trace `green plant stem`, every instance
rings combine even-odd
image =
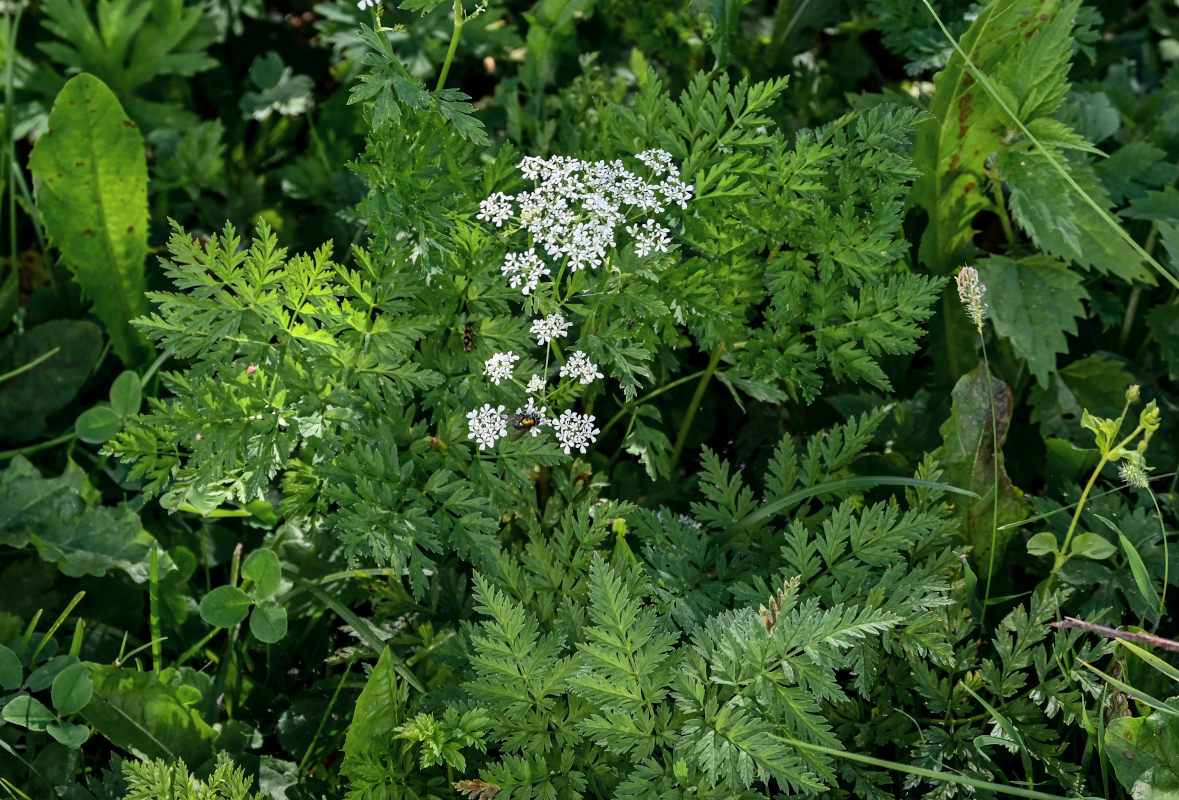
[[[15,144],[13,135],[13,106],[14,88],[13,69],[15,58],[16,37],[23,11],[23,4],[18,6],[7,27],[7,40],[5,44],[5,126],[6,160],[5,169],[8,174],[5,183],[7,189],[9,232],[10,274],[16,274],[18,249],[16,215],[16,192],[15,179],[16,165]]]
[[[835,749],[816,744],[795,739],[788,739],[788,743],[796,747],[828,755],[899,772],[915,775],[937,781],[949,782],[993,792],[1038,800],[1066,800],[1061,796],[991,782],[881,759],[857,753]]]
[[[298,771],[300,775],[304,774],[307,763],[339,696],[343,686],[354,664],[354,658],[347,661],[346,667],[338,682],[334,692],[310,742],[299,764]]]
[[[1008,523],[1000,526],[999,530],[1007,530],[1012,528],[1021,527],[1030,523],[1042,520],[1073,508],[1076,504],[1074,503],[1028,518]],[[1151,480],[1161,480],[1165,478],[1179,478],[1179,472],[1174,472],[1170,473],[1165,473],[1155,476]],[[1092,496],[1094,500],[1121,491],[1121,487],[1108,490]]]
[[[42,354],[33,360],[14,369],[6,373],[0,374],[0,383],[3,383],[21,374],[34,368],[55,355],[62,349],[58,346]]]
[[[1044,590],[1046,594],[1060,568],[1064,565],[1071,541],[1074,535],[1088,497],[1097,479],[1109,460],[1108,454],[1103,452],[1100,461],[1092,473],[1079,499],[1064,541],[1059,551],[1054,557],[1054,565],[1044,585]],[[1141,432],[1142,428],[1139,426],[1108,452],[1117,452],[1123,448]],[[1127,411],[1123,410],[1123,417]]]
[[[201,639],[181,654],[174,662],[174,667],[179,667],[185,663],[194,656],[218,633],[226,629],[218,628],[213,628]]]
[[[37,444],[11,450],[0,452],[0,461],[6,460],[21,455],[31,454],[42,450],[51,448],[63,443],[69,442],[77,438],[76,433],[69,433]]]
[[[1002,187],[1002,182],[996,174],[988,172],[988,177],[991,184],[1000,223],[1009,247],[1015,244],[1017,240],[1007,209]]]
[[[1127,304],[1118,338],[1118,348],[1119,352],[1123,351],[1128,340],[1134,322],[1136,317],[1137,308],[1141,297],[1141,289],[1138,287],[1134,287],[1131,292]]]
[[[149,627],[151,639],[151,649],[153,665],[153,672],[158,673],[163,669],[162,644],[162,631],[160,615],[160,604],[158,562],[158,545],[153,543],[150,560],[149,573]]]
[[[461,0],[454,0],[453,6],[454,22],[448,50],[434,91],[439,91],[444,88],[452,62],[456,53],[458,44],[465,21]]]
[[[726,349],[725,344],[722,342],[714,348],[707,366],[702,374],[679,429],[669,462],[669,469],[674,471],[679,462],[691,426],[707,387]]]
[[[1166,531],[1162,513],[1155,494],[1147,485],[1147,491],[1150,495],[1156,511],[1156,516],[1159,522],[1163,545],[1164,567],[1164,571],[1159,609],[1159,618],[1162,619],[1166,608],[1166,599],[1169,580],[1169,554]]]
[[[982,338],[982,351],[987,377],[988,398],[992,430],[992,526],[988,560],[987,577],[982,608],[982,615],[984,620],[990,600],[998,526],[999,459],[1001,455],[999,441],[997,433],[997,424],[994,392],[985,341],[980,332],[980,338]]]
[[[706,372],[702,370],[687,376],[683,377],[661,387],[641,397],[624,404],[615,415],[602,426],[600,436],[604,434],[623,417],[634,410],[637,406],[649,401],[661,394],[684,383],[698,378]]]

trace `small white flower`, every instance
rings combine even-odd
[[[589,360],[586,354],[579,350],[574,352],[560,369],[560,376],[577,378],[581,384],[591,384],[595,379],[604,378],[603,374],[598,371],[598,366]]]
[[[559,443],[563,447],[565,454],[570,454],[573,448],[577,448],[581,453],[585,453],[587,446],[594,443],[600,430],[594,426],[595,417],[591,415],[582,415],[567,409],[561,416],[554,419],[551,423]]]
[[[660,193],[670,202],[676,203],[682,208],[686,208],[687,202],[692,199],[694,189],[693,185],[684,183],[676,177],[672,176],[662,182],[657,188]]]
[[[483,200],[480,204],[480,209],[476,219],[491,221],[497,228],[502,227],[503,223],[512,216],[513,210],[511,197],[501,192],[497,192]]]
[[[479,450],[494,446],[497,440],[507,435],[506,421],[503,415],[504,406],[493,407],[489,404],[485,404],[481,409],[476,409],[467,413],[469,431],[468,439],[475,439],[479,444]]]
[[[538,345],[545,345],[557,338],[567,337],[568,330],[571,326],[560,313],[556,313],[534,321],[529,331],[538,337]]]
[[[511,351],[504,353],[496,353],[486,361],[484,375],[488,377],[497,385],[503,380],[511,380],[514,362],[519,360],[520,356],[516,355]]]
[[[544,378],[537,374],[533,374],[529,380],[526,387],[526,391],[531,395],[538,394],[544,392],[546,388],[546,382]]]
[[[669,229],[660,225],[653,219],[648,219],[641,229],[636,223],[626,227],[626,231],[633,236],[636,255],[642,258],[652,252],[668,252],[668,246],[671,242]]]
[[[509,287],[514,288],[521,288],[523,295],[527,295],[538,287],[539,279],[545,275],[551,274],[549,269],[533,249],[523,253],[508,253],[500,273],[509,279]]]
[[[357,4],[358,9],[362,11],[368,8],[372,7],[376,7],[380,5],[380,0],[360,0]]]
[[[672,162],[672,155],[663,149],[651,149],[638,154],[636,157],[656,175],[662,175],[666,172],[670,172],[673,176],[678,175],[678,169]]]

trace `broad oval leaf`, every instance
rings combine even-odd
[[[4,706],[2,713],[3,719],[10,723],[36,731],[43,731],[49,723],[55,721],[56,717],[44,704],[27,694],[22,693],[11,700]]]
[[[1097,533],[1087,532],[1076,537],[1072,543],[1071,554],[1083,556],[1095,560],[1105,560],[1117,552],[1117,546]]]
[[[125,364],[141,361],[151,352],[142,336],[132,328],[129,320],[147,314],[145,267],[148,222],[146,154],[143,139],[136,125],[128,118],[116,97],[99,78],[83,72],[66,83],[58,94],[48,120],[49,131],[38,140],[28,160],[33,175],[37,206],[53,243],[86,295],[94,301],[94,311],[106,325],[113,347]]]
[[[77,750],[89,739],[91,731],[87,726],[75,724],[58,722],[54,721],[47,725],[47,732],[58,742],[70,749]]]
[[[285,608],[273,600],[264,600],[257,605],[250,617],[250,630],[258,640],[264,643],[272,644],[282,639],[286,634],[288,626],[288,618]]]
[[[127,370],[120,374],[113,383],[109,393],[111,408],[121,417],[129,417],[138,413],[142,402],[142,388],[139,375],[135,371]]]
[[[54,678],[51,690],[51,699],[58,715],[65,717],[82,710],[89,702],[93,694],[94,688],[90,675],[89,667],[82,663],[75,663],[65,668]]]
[[[79,439],[90,444],[103,444],[115,435],[121,428],[122,422],[120,417],[110,406],[98,405],[86,410],[80,414],[75,423],[75,430]]]
[[[17,689],[23,681],[23,669],[20,661],[13,651],[4,645],[0,645],[0,689],[7,690]]]
[[[246,617],[253,602],[249,596],[240,589],[230,586],[222,586],[214,589],[201,600],[199,608],[202,618],[208,623],[217,627],[232,627],[242,622]]]
[[[243,561],[241,571],[242,578],[254,582],[253,595],[256,600],[269,597],[278,591],[281,581],[281,564],[276,554],[271,549],[261,548],[250,553]]]

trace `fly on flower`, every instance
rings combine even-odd
[[[518,413],[516,414],[505,415],[506,421],[511,425],[518,430],[527,430],[542,424],[543,418],[534,413]]]
[[[540,427],[546,424],[546,407],[535,407],[530,400],[526,407],[517,409],[515,414],[504,414],[503,418],[506,424],[511,425],[516,431],[531,431],[533,438],[540,433]]]

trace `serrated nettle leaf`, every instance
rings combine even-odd
[[[1117,552],[1117,546],[1101,535],[1093,532],[1085,532],[1077,536],[1072,540],[1069,555],[1077,555],[1096,560],[1103,560],[1109,558]]]
[[[246,593],[237,587],[229,586],[221,586],[214,589],[202,598],[199,608],[202,619],[207,623],[216,627],[233,627],[246,619],[253,601]]]
[[[138,584],[148,581],[148,558],[154,539],[144,530],[141,520],[128,506],[103,506],[94,501],[85,484],[85,473],[73,467],[60,477],[47,479],[23,457],[17,456],[0,475],[0,543],[21,547],[31,543],[42,559],[55,563],[63,574],[73,577],[85,575],[101,576],[113,569],[123,570]],[[163,576],[175,567],[165,555],[158,567]]]
[[[110,90],[94,75],[80,74],[68,81],[59,93],[49,118],[49,132],[39,139],[29,158],[39,209],[52,240],[105,325],[116,352],[126,365],[143,360],[150,352],[142,336],[131,327],[130,320],[147,312],[145,265],[147,253],[147,169],[143,138]]]
[[[1076,334],[1076,319],[1085,315],[1083,300],[1088,298],[1080,277],[1058,261],[1044,256],[1032,256],[1016,261],[1000,256],[993,256],[975,263],[987,290],[988,315],[997,334],[1007,339],[1017,354],[1026,360],[1030,370],[1040,384],[1045,384],[1056,369],[1056,355],[1067,350],[1066,334]]]
[[[52,320],[29,329],[20,337],[8,336],[0,348],[0,371],[4,372],[40,361],[35,366],[0,384],[0,437],[18,442],[24,442],[41,435],[45,427],[45,418],[64,407],[71,401],[94,369],[102,351],[101,328],[89,322],[77,320]]]
[[[252,595],[255,600],[261,600],[269,597],[276,593],[280,587],[282,574],[281,564],[276,554],[271,549],[261,548],[250,553],[242,562],[241,571],[242,578],[253,582]]]
[[[1154,284],[1155,279],[1130,246],[1118,237],[1110,234],[1106,224],[1088,203],[1075,196],[1071,189],[1042,153],[1028,153],[1021,148],[1002,151],[996,159],[995,166],[1010,194],[1010,208],[1013,218],[1045,254],[1127,280]],[[1109,211],[1112,207],[1090,165],[1077,157],[1067,161],[1071,176],[1102,209]]]
[[[1034,535],[1028,540],[1027,547],[1027,551],[1030,555],[1037,556],[1052,554],[1059,552],[1059,545],[1055,534],[1051,532],[1041,532]]]
[[[973,257],[973,221],[979,212],[995,209],[988,191],[987,159],[1010,144],[1004,140],[1011,121],[970,73],[960,53],[955,52],[935,81],[932,117],[919,126],[913,161],[923,174],[914,185],[911,198],[929,213],[929,224],[921,241],[919,258],[937,273],[948,274],[954,266]],[[1050,0],[1015,0],[987,5],[975,18],[959,44],[1025,124],[1055,112],[1066,95],[1071,31],[1080,0],[1061,3]]]

